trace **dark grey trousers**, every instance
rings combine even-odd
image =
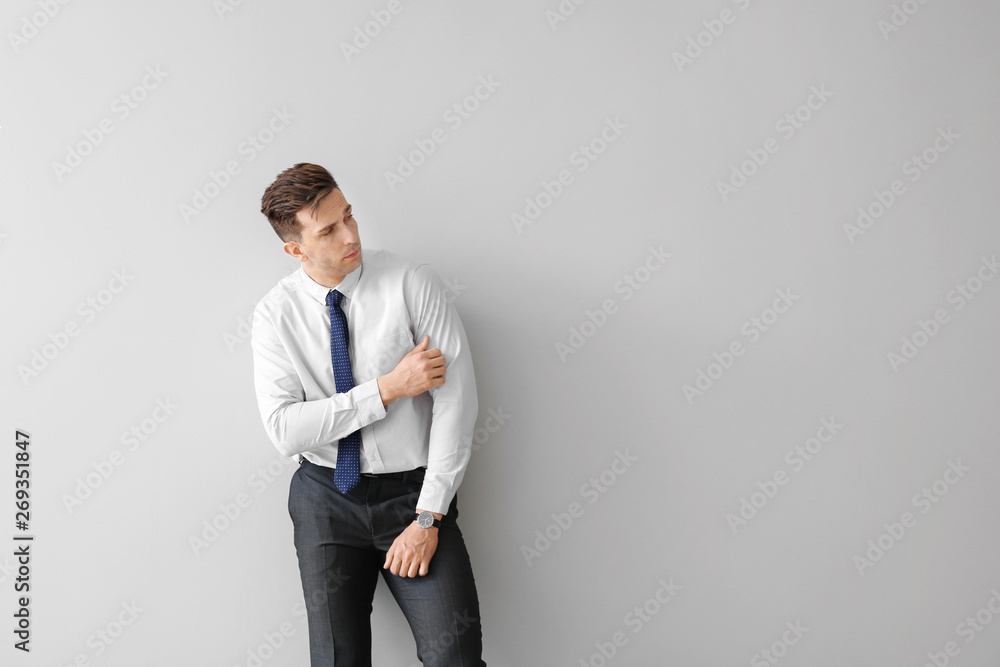
[[[406,473],[406,479],[361,476],[357,486],[344,495],[334,486],[334,469],[303,460],[290,481],[288,508],[292,520],[307,615],[312,667],[371,667],[372,635],[370,618],[375,587],[380,573],[407,620],[417,645],[418,658],[428,667],[484,667],[478,596],[468,553],[458,523],[457,495],[453,500],[439,530],[439,542],[427,575],[407,579],[382,569],[388,548],[405,527],[413,522],[424,469]],[[379,642],[395,642],[399,638],[379,635]]]

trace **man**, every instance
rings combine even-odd
[[[457,523],[457,491],[467,467],[478,406],[472,362],[464,329],[436,274],[427,266],[383,250],[362,250],[353,210],[330,173],[319,165],[299,163],[281,173],[263,194],[261,209],[284,244],[284,251],[301,263],[298,270],[282,279],[255,307],[252,328],[255,387],[262,419],[272,443],[283,455],[296,457],[300,465],[291,478],[288,503],[306,606],[312,667],[371,666],[371,609],[379,572],[411,627],[423,665],[484,667],[477,591],[466,546]]]

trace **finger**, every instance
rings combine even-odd
[[[419,576],[427,576],[429,569],[429,565],[427,561],[421,563],[419,570]]]
[[[399,573],[402,569],[403,565],[403,556],[397,553],[394,557],[390,565],[390,572],[395,575]]]
[[[443,356],[438,358],[425,361],[422,365],[422,368],[429,370],[443,370],[446,366]]]
[[[410,356],[422,352],[426,350],[429,343],[429,336],[425,335],[417,345],[409,352],[404,356]]]
[[[395,552],[395,541],[390,547],[390,548],[387,552],[385,561],[383,566],[383,570],[389,567]]]

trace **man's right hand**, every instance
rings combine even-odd
[[[378,378],[377,383],[384,406],[388,406],[394,400],[398,398],[418,395],[434,387],[445,384],[446,361],[438,348],[427,349],[430,336],[425,336],[399,363],[392,372]]]

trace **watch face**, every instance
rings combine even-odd
[[[434,522],[434,517],[432,513],[428,512],[424,512],[419,514],[417,520],[419,525],[424,528],[428,528],[432,526]]]

